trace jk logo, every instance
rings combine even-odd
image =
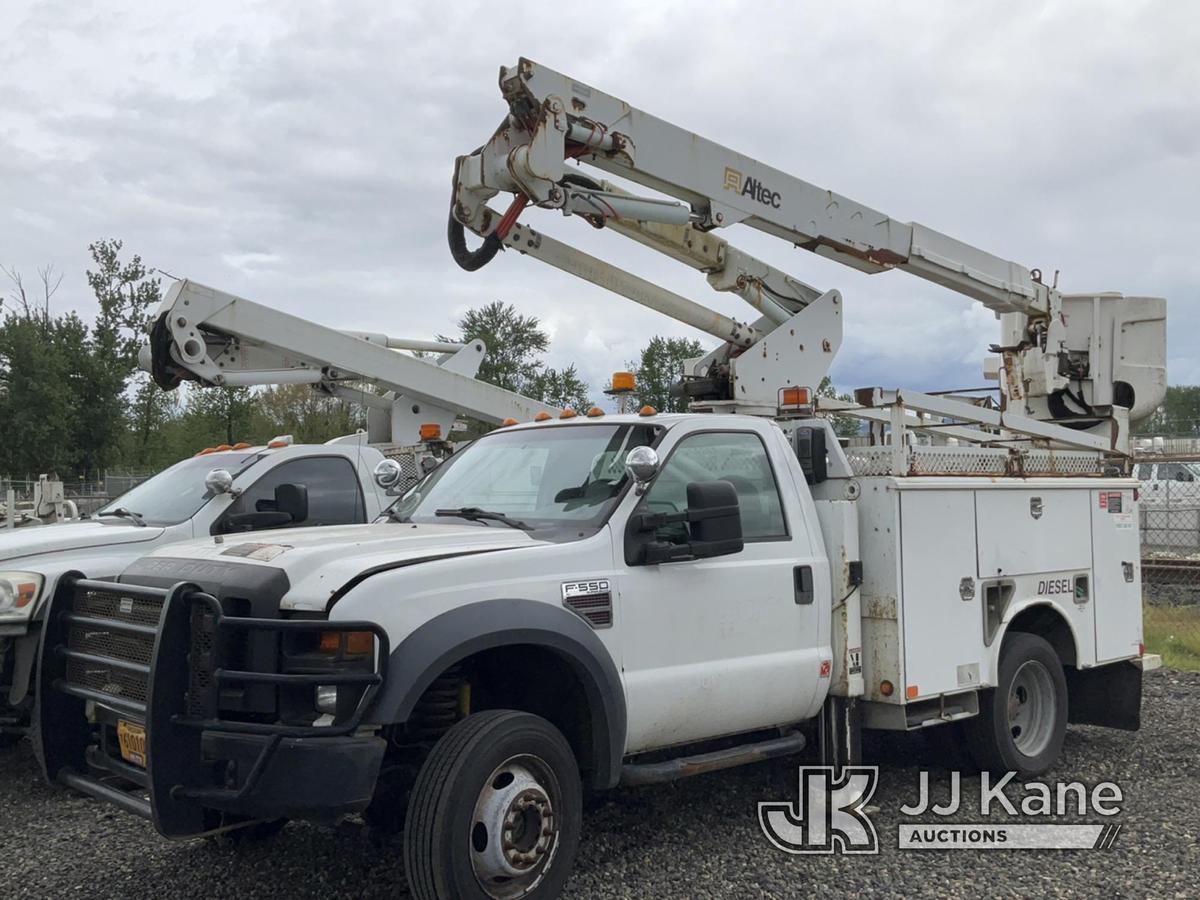
[[[760,826],[769,841],[777,848],[791,854],[878,854],[878,834],[864,809],[872,797],[878,783],[878,767],[843,767],[836,777],[832,766],[799,767],[799,802],[761,802],[758,806]]]

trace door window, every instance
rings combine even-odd
[[[686,510],[686,491],[688,483],[720,480],[730,482],[737,493],[742,521],[743,536],[745,540],[787,538],[787,530],[777,483],[764,444],[757,435],[745,432],[708,432],[685,437],[675,448],[650,487],[644,502],[645,511],[668,513]],[[686,540],[686,526],[672,525],[663,529],[658,539],[673,541]]]
[[[1159,480],[1170,481],[1193,482],[1195,479],[1193,474],[1188,468],[1181,464],[1175,463],[1159,464]]]
[[[354,469],[350,461],[342,457],[314,457],[286,462],[269,471],[248,488],[230,506],[224,516],[234,516],[269,509],[274,500],[276,487],[288,483],[302,485],[307,489],[308,503],[308,518],[282,527],[318,526],[341,524],[365,523],[365,505]]]

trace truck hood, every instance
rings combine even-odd
[[[52,525],[30,526],[10,531],[0,530],[0,564],[5,564],[13,560],[47,554],[109,546],[150,542],[159,537],[164,531],[163,527],[116,523],[103,523],[96,521],[80,521]]]
[[[419,524],[383,523],[368,525],[331,526],[261,532],[225,539],[219,544],[213,538],[163,546],[138,565],[140,569],[156,558],[253,564],[280,569],[286,572],[291,588],[280,606],[285,609],[324,609],[332,594],[363,572],[380,567],[391,568],[439,558],[533,546],[548,543],[500,524]]]

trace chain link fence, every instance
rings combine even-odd
[[[75,503],[80,514],[90,514],[151,476],[155,473],[116,473],[106,472],[101,475],[62,477],[64,497]],[[12,490],[18,504],[32,504],[37,479],[27,478],[16,479],[0,476],[0,503],[3,503],[8,491]]]
[[[1147,651],[1162,654],[1166,666],[1200,671],[1200,449],[1193,440],[1175,446],[1154,448],[1159,452],[1140,455],[1134,471],[1141,484],[1140,499],[1144,625]]]

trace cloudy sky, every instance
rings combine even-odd
[[[444,246],[452,160],[483,142],[505,114],[496,84],[498,68],[526,55],[678,124],[905,221],[917,221],[1059,278],[1066,291],[1110,290],[1169,297],[1170,381],[1200,384],[1200,219],[1200,8],[1187,2],[817,3],[442,3],[71,0],[2,0],[0,56],[0,262],[30,275],[49,262],[66,274],[55,305],[93,312],[84,276],[89,240],[116,236],[149,264],[333,326],[420,336],[449,331],[464,310],[499,297],[542,319],[553,335],[551,364],[576,363],[595,390],[654,333],[696,334],[613,295],[510,252],[474,275],[457,269]],[[991,313],[957,295],[898,271],[867,277],[743,228],[722,235],[816,286],[841,288],[847,302],[846,340],[833,372],[837,384],[946,388],[979,385],[980,357],[999,332]],[[535,210],[524,217],[534,225],[735,316],[749,311],[737,299],[711,294],[700,276],[574,220]]]

